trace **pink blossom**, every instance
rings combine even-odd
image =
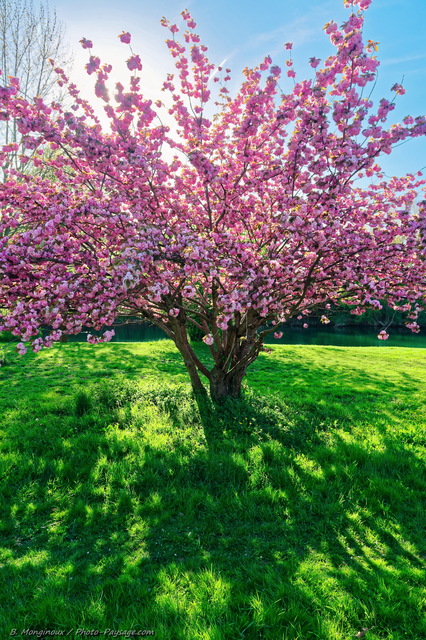
[[[393,91],[397,94],[402,95],[404,95],[406,91],[405,90],[401,84],[397,83],[392,86],[391,91]]]
[[[338,30],[338,26],[336,22],[334,21],[332,21],[328,23],[327,22],[324,28],[326,34],[332,34]]]
[[[87,38],[83,38],[79,41],[82,45],[83,49],[89,49],[93,47],[93,45],[92,41],[85,39]]]
[[[142,70],[142,66],[140,56],[138,55],[132,55],[127,61],[127,66],[129,70]]]
[[[8,76],[8,79],[11,86],[14,87],[19,90],[20,88],[20,83],[19,79],[13,76]]]
[[[27,349],[23,343],[21,342],[17,344],[16,347],[17,350],[20,355],[25,355],[27,351]]]
[[[180,309],[178,308],[173,308],[169,310],[169,315],[172,317],[177,317],[179,315],[180,311]]]
[[[204,343],[208,345],[212,345],[214,343],[214,339],[212,335],[211,334],[207,334],[209,335],[204,336],[202,340],[203,340]]]
[[[113,330],[108,330],[103,333],[102,340],[104,342],[108,342],[114,337],[115,333],[115,331]]]
[[[345,7],[354,7],[357,5],[362,10],[366,10],[371,4],[372,0],[344,0],[344,3]]]
[[[96,71],[99,68],[100,64],[100,58],[98,57],[90,56],[89,63],[87,63],[85,67],[89,75]]]
[[[274,332],[274,338],[279,339],[281,339],[283,335],[283,332]]]
[[[387,340],[389,338],[389,334],[384,330],[381,330],[377,336],[378,339],[383,340]]]
[[[306,323],[304,323],[303,326],[304,329],[307,329],[309,325]]]
[[[409,328],[412,332],[416,333],[420,332],[420,327],[417,322],[412,322],[410,323],[406,323],[407,328]]]
[[[129,32],[125,32],[123,31],[118,37],[122,43],[129,44],[130,44],[131,40],[131,35]]]
[[[110,98],[109,97],[109,92],[104,81],[102,79],[98,78],[95,85],[95,93],[97,97],[101,98],[106,102],[108,102]]]

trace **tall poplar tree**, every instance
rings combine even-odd
[[[20,94],[30,100],[36,97],[45,99],[49,97],[60,99],[64,99],[64,92],[59,90],[57,83],[57,77],[49,63],[49,59],[54,58],[62,67],[67,68],[71,62],[71,56],[65,42],[65,27],[58,19],[55,10],[50,8],[46,0],[35,6],[32,0],[0,0],[0,67],[6,80],[8,76],[20,78]],[[20,143],[18,150],[7,158],[12,166],[23,170],[24,164],[20,162],[22,134],[18,130],[16,121],[4,121],[0,122],[0,144]]]

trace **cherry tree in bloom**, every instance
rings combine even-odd
[[[139,75],[144,62],[131,48],[131,33],[119,35],[131,74],[128,85],[109,86],[110,66],[99,59],[90,39],[80,41],[88,54],[87,72],[94,77],[95,91],[110,123],[103,127],[95,111],[61,69],[54,67],[60,84],[67,88],[74,104],[67,110],[57,103],[47,104],[39,96],[30,101],[20,93],[19,79],[10,78],[0,90],[0,119],[14,122],[25,138],[26,157],[35,167],[46,166],[41,175],[10,170],[0,189],[0,307],[3,311],[0,329],[8,329],[20,338],[19,353],[49,347],[65,334],[76,334],[84,327],[101,330],[125,315],[153,322],[174,341],[184,360],[195,393],[204,393],[207,380],[213,400],[239,395],[244,374],[261,350],[268,331],[280,336],[285,323],[297,315],[308,327],[311,312],[344,302],[358,315],[385,302],[392,308],[406,312],[409,329],[418,331],[416,320],[425,300],[426,214],[424,207],[412,207],[426,185],[420,174],[386,179],[380,167],[380,156],[407,139],[426,135],[426,117],[406,117],[401,124],[386,124],[403,86],[394,84],[389,97],[373,104],[369,96],[378,65],[375,42],[363,43],[362,24],[370,0],[345,1],[350,11],[342,27],[331,21],[324,28],[336,51],[324,61],[311,57],[312,78],[299,79],[291,57],[292,43],[284,44],[283,51],[288,58],[281,69],[267,56],[257,68],[245,69],[241,88],[234,96],[229,92],[230,70],[216,67],[208,58],[189,11],[183,11],[181,26],[162,21],[169,35],[166,42],[177,69],[164,80],[162,99],[154,103],[143,96]],[[202,331],[214,363],[211,367],[198,358],[187,335],[190,324]],[[112,338],[110,329],[100,338],[90,334],[88,340],[94,343]],[[159,115],[166,109],[175,126],[165,126]],[[1,150],[3,163],[14,150],[11,144]],[[51,330],[40,338],[42,326]]]

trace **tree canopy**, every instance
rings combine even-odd
[[[413,207],[426,183],[420,174],[386,178],[380,167],[380,158],[403,140],[426,135],[426,116],[406,117],[401,124],[386,125],[398,95],[405,92],[399,83],[392,87],[392,98],[373,103],[366,88],[374,82],[378,65],[375,41],[363,42],[362,25],[370,0],[346,1],[351,10],[343,26],[330,21],[324,28],[336,50],[324,61],[311,57],[312,77],[301,81],[294,68],[291,43],[286,44],[287,59],[283,70],[266,57],[257,67],[244,70],[244,82],[234,96],[229,92],[230,70],[213,65],[195,30],[196,24],[187,10],[182,12],[183,29],[162,19],[170,35],[166,42],[177,70],[163,81],[164,98],[154,103],[141,92],[142,59],[130,49],[127,65],[132,74],[127,87],[117,83],[111,100],[108,82],[111,68],[92,53],[93,43],[83,37],[81,43],[88,51],[87,73],[95,77],[95,94],[104,104],[107,126],[62,70],[52,63],[60,84],[67,88],[73,102],[71,109],[22,95],[17,77],[0,89],[0,119],[16,123],[29,154],[22,161],[49,168],[49,177],[33,176],[12,168],[0,190],[1,221],[0,232],[0,307],[6,312],[1,325],[22,338],[18,351],[25,353],[27,340],[35,352],[84,327],[99,329],[110,326],[119,315],[147,319],[163,329],[181,352],[195,391],[204,392],[201,375],[208,379],[213,399],[239,394],[247,366],[259,355],[267,331],[280,335],[280,327],[295,316],[308,319],[313,310],[326,308],[344,301],[357,314],[384,303],[407,314],[407,326],[415,332],[425,296],[425,207]],[[199,359],[188,338],[187,329],[190,323],[202,330],[214,362],[212,369]],[[3,164],[17,148],[11,143],[1,150]],[[89,335],[91,343],[110,339],[114,332],[109,330],[100,338]],[[174,125],[164,124],[159,116],[165,109]],[[130,47],[131,34],[123,32],[118,38]],[[41,327],[52,327],[46,335],[40,336]],[[285,92],[279,82],[294,85]]]

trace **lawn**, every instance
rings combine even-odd
[[[71,342],[25,358],[8,354],[0,371],[0,481],[0,639],[8,638],[13,628],[22,637],[22,630],[54,630],[72,638],[85,637],[76,630],[100,630],[100,638],[152,629],[157,640],[259,640],[344,640],[361,636],[368,640],[414,640],[426,637],[425,607],[426,521],[425,495],[426,349],[274,346],[271,354],[262,354],[249,370],[245,398],[218,411],[207,404],[197,406],[191,395],[182,361],[169,340],[147,343],[121,343],[93,346]],[[204,345],[198,346],[202,358],[208,358]]]

